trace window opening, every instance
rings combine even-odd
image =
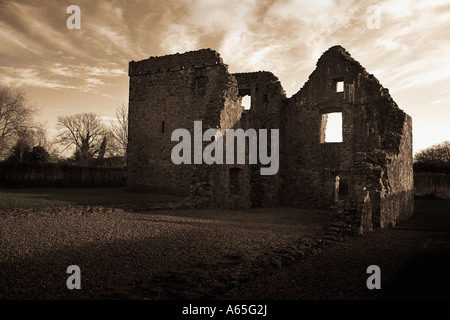
[[[251,97],[250,95],[246,95],[242,97],[241,104],[245,110],[249,110],[251,107]]]
[[[334,79],[335,86],[336,92],[344,92],[344,79],[342,78],[337,78],[339,79]]]
[[[321,135],[321,143],[339,142],[343,142],[342,129],[343,129],[342,120],[342,112],[335,112],[331,113],[327,113],[322,115],[322,130],[324,130],[324,134]]]

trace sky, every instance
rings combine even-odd
[[[278,77],[288,97],[300,90],[314,69],[321,54],[334,45],[341,45],[386,87],[400,108],[413,118],[413,152],[450,139],[450,0],[388,0],[382,1],[330,0],[127,0],[66,1],[62,0],[0,0],[0,82],[22,88],[30,101],[40,109],[40,119],[45,122],[50,135],[55,133],[57,116],[88,112],[99,113],[107,123],[115,119],[115,111],[122,104],[128,105],[128,63],[156,56],[210,48],[218,51],[231,72],[271,71]],[[74,12],[66,10],[71,4],[80,7],[80,29],[68,29],[67,24]]]

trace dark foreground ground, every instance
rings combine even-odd
[[[285,208],[232,211],[183,210],[138,212],[99,207],[74,207],[0,212],[0,299],[22,299],[51,300],[55,299],[210,300],[256,300],[395,299],[449,299],[450,271],[450,201],[417,200],[414,218],[397,227],[376,231],[357,237],[339,237],[333,212]],[[69,275],[65,272],[69,265],[78,265],[81,270],[81,290],[69,290],[65,284]],[[367,269],[372,264],[381,268],[381,290],[369,290],[366,285]]]
[[[319,254],[291,265],[257,282],[253,282],[235,288],[224,295],[224,299],[273,299],[277,300],[322,299],[450,299],[450,201],[439,200],[417,200],[415,214],[413,218],[399,226],[370,233],[344,241],[332,243]],[[366,272],[368,265],[378,265],[381,270],[381,290],[369,290],[365,282],[369,276]]]
[[[323,233],[323,228],[334,220],[334,215],[331,211],[305,210],[282,208],[228,211],[224,210],[170,210],[136,211],[103,207],[71,207],[11,210],[0,212],[0,299],[158,299],[194,299],[213,298],[224,293],[227,289],[262,276],[295,260],[295,258],[315,250],[313,244]],[[69,290],[65,284],[69,276],[65,270],[72,265],[78,266],[81,271],[81,290]]]

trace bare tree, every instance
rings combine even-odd
[[[420,151],[415,154],[415,161],[419,163],[436,164],[441,164],[450,163],[450,141],[445,141],[441,143]]]
[[[114,135],[112,129],[109,129],[106,134],[105,137],[107,142],[106,145],[105,156],[106,158],[113,157],[123,156],[123,153],[122,148],[114,137]]]
[[[67,116],[59,116],[57,120],[57,129],[61,131],[57,136],[57,142],[64,147],[63,151],[64,151],[71,147],[76,147],[75,153],[79,156],[81,160],[87,160],[92,159],[99,153],[101,144],[107,132],[107,130],[103,124],[100,116],[94,113],[84,113]]]
[[[414,170],[417,172],[437,172],[450,173],[450,141],[445,141],[441,143],[420,151],[415,154],[414,165]]]
[[[116,115],[117,121],[111,123],[111,129],[112,135],[118,146],[118,155],[126,157],[128,141],[128,110],[125,104],[122,104],[116,111]]]
[[[25,93],[19,89],[14,88],[10,86],[0,85],[0,160],[4,159],[10,152],[13,146],[19,138],[19,133],[33,127],[33,117],[38,110],[31,106],[27,102]]]
[[[47,139],[47,133],[42,123],[37,123],[32,127],[19,130],[17,134],[17,138],[15,143],[7,160],[21,162],[27,160],[29,160],[29,156],[32,154],[34,149],[35,149],[42,153],[43,149],[48,155],[48,160],[55,156],[50,153],[54,152],[52,146]]]
[[[14,159],[18,161],[19,162],[23,162],[21,161],[25,160],[25,156],[31,151],[33,146],[35,145],[34,142],[34,138],[31,130],[27,129],[23,129],[18,132],[18,137],[16,142],[12,149],[11,156],[7,159]]]

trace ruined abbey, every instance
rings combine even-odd
[[[209,49],[158,57],[130,63],[128,173],[128,185],[129,189],[184,195],[193,207],[234,209],[256,207],[285,206],[308,208],[341,208],[344,213],[358,216],[361,232],[377,227],[387,227],[410,217],[413,210],[412,119],[397,106],[385,88],[340,46],[333,46],[319,58],[315,70],[301,89],[290,98],[286,96],[278,78],[270,72],[260,72],[231,74],[217,52]],[[202,121],[203,131],[214,128],[223,132],[227,129],[279,129],[279,171],[273,175],[260,175],[261,164],[186,164],[174,164],[171,158],[172,149],[178,142],[170,140],[175,129],[184,128],[194,132],[194,121]],[[327,142],[325,134],[328,116],[332,113],[342,115],[342,142]],[[251,106],[247,111],[241,104],[242,96],[251,96]]]

